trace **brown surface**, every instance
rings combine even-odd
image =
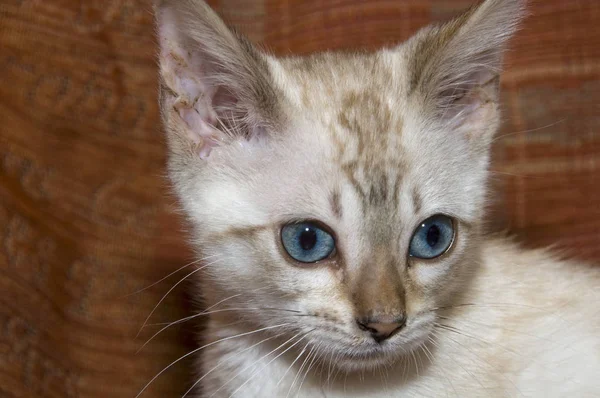
[[[124,298],[126,294],[153,283],[192,258],[183,242],[178,220],[164,180],[164,149],[157,117],[153,29],[148,3],[140,0],[0,0],[0,303],[0,397],[133,397],[157,371],[191,347],[193,326],[176,327],[135,355],[138,348],[156,327],[150,327],[136,340],[135,335],[149,311],[184,272],[138,294]],[[530,246],[556,242],[580,258],[600,260],[600,3],[596,0],[539,0],[514,45],[503,82],[506,121],[495,147],[495,180],[504,190],[497,202],[506,201],[506,211],[496,205],[495,226],[505,225]],[[428,21],[443,19],[473,2],[469,0],[338,0],[332,1],[220,0],[219,8],[255,40],[264,41],[277,54],[355,47],[369,48],[402,40]],[[180,396],[185,389],[189,367],[179,364],[159,378],[145,396]],[[151,322],[179,319],[190,310],[182,283],[161,305]]]

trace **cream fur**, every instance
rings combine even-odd
[[[452,320],[439,322],[455,327],[459,331],[437,330],[433,334],[435,343],[417,351],[416,359],[409,355],[395,364],[377,371],[346,375],[327,365],[315,365],[302,385],[301,391],[290,387],[299,371],[295,368],[277,385],[297,353],[281,357],[267,365],[271,357],[260,360],[270,350],[253,350],[242,355],[237,354],[261,339],[245,338],[233,341],[227,347],[209,348],[205,353],[211,364],[204,363],[201,374],[225,357],[228,367],[209,380],[207,391],[213,391],[226,383],[228,393],[234,390],[247,380],[252,380],[240,389],[240,397],[282,397],[289,396],[312,397],[548,397],[597,397],[600,390],[600,381],[597,376],[600,368],[600,350],[598,306],[600,280],[597,270],[574,263],[558,261],[544,251],[525,251],[503,239],[490,239],[483,246],[483,263],[468,293],[464,294],[464,303],[474,303],[447,314]],[[222,329],[215,321],[210,328],[217,337],[239,333],[239,329]],[[234,380],[229,379],[242,370]],[[229,396],[224,392],[215,396]]]
[[[155,7],[161,48],[161,110],[170,148],[169,173],[193,229],[192,242],[204,263],[193,275],[210,313],[209,325],[197,351],[199,367],[195,381],[207,396],[274,397],[340,397],[503,396],[568,397],[600,396],[600,348],[600,275],[597,269],[558,260],[545,251],[524,251],[506,240],[483,234],[490,146],[499,122],[498,81],[504,48],[523,14],[523,0],[488,0],[447,24],[425,28],[404,44],[370,54],[324,53],[302,58],[275,58],[259,51],[230,29],[200,0],[162,1]],[[303,267],[286,256],[278,236],[283,225],[298,220],[318,220],[335,232],[337,255],[319,263]],[[426,261],[407,256],[410,239],[417,225],[438,212],[453,217],[457,233],[450,251],[436,259]],[[357,318],[407,314],[406,327],[381,344],[357,326]]]

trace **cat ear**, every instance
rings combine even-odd
[[[160,96],[161,113],[168,132],[171,150],[180,153],[190,148],[202,158],[208,157],[212,148],[233,139],[242,137],[248,139],[259,135],[277,119],[277,102],[269,73],[267,57],[256,49],[246,40],[228,27],[202,0],[157,0],[154,5],[160,49],[159,59],[161,79]]]
[[[498,118],[497,110],[499,79],[503,55],[507,42],[513,34],[524,14],[525,0],[486,0],[455,19],[443,25],[427,28],[419,33],[410,41],[412,60],[409,88],[411,92],[416,94],[421,106],[428,115],[434,115],[437,119],[456,128],[465,126],[470,130],[493,133],[497,126]]]

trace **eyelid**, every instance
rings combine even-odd
[[[420,218],[420,219],[417,223],[413,225],[412,229],[410,231],[410,236],[411,240],[412,238],[421,226],[428,220],[433,217],[438,216],[443,216],[448,217],[452,222],[454,228],[458,222],[463,222],[458,218],[453,216],[452,214],[443,212],[441,211],[436,211],[438,212],[433,212]]]
[[[295,224],[312,224],[316,226],[321,229],[332,237],[335,243],[337,243],[337,235],[334,229],[322,221],[314,218],[292,218],[280,223],[280,230],[284,228],[286,225]]]
[[[413,235],[417,227],[418,228],[421,223],[430,218],[437,215],[443,215],[448,217],[453,220],[453,226],[456,227],[461,224],[467,227],[471,227],[475,222],[468,220],[462,216],[449,209],[442,208],[432,212],[429,212],[423,216],[420,220],[413,228],[411,232]]]

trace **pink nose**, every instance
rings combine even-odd
[[[379,317],[374,317],[366,319],[357,319],[357,323],[360,329],[369,332],[375,341],[379,343],[391,337],[402,329],[406,322],[405,316],[394,317],[386,316],[381,316]]]

